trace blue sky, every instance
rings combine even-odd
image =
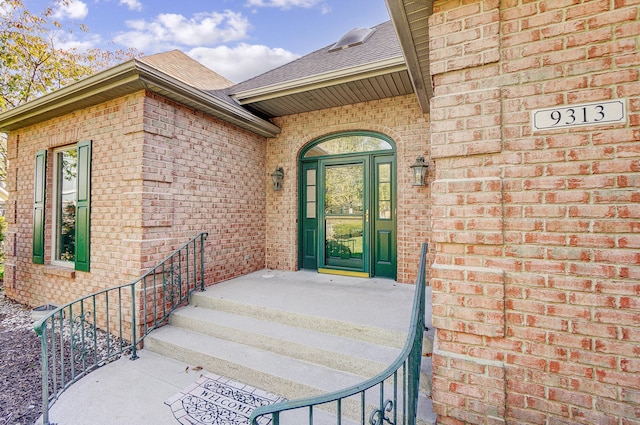
[[[58,46],[79,48],[99,47],[110,49],[133,47],[147,55],[177,48],[234,82],[239,82],[335,42],[350,29],[357,27],[371,27],[390,19],[384,0],[72,0],[69,6],[61,7],[52,0],[23,0],[32,13],[53,5],[55,18],[71,29],[81,23],[87,26],[91,32],[85,33],[76,29],[70,34],[66,32],[59,35]]]

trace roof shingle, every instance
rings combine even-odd
[[[388,59],[403,56],[392,22],[388,21],[374,27],[375,31],[364,43],[336,51],[330,51],[332,44],[302,57],[265,73],[230,87],[228,91],[232,94],[254,89],[301,79],[308,77],[330,73]]]
[[[168,52],[160,53],[139,58],[137,60],[154,68],[197,89],[207,91],[220,90],[232,86],[233,82],[218,74],[198,62],[179,50],[174,50]]]

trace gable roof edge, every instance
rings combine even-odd
[[[55,113],[55,111],[92,97],[97,93],[113,89],[117,87],[126,87],[133,85],[128,91],[132,92],[145,88],[135,83],[138,79],[133,60],[121,64],[49,93],[16,107],[0,113],[0,131],[7,132],[67,113],[66,107],[64,112]]]
[[[140,71],[140,78],[144,83],[147,89],[203,112],[266,137],[274,137],[282,131],[274,124],[255,115],[238,105],[223,100],[208,91],[200,90],[182,81],[172,77],[146,64],[137,63]],[[216,93],[226,96],[223,90],[217,90]]]
[[[306,77],[251,89],[237,92],[230,91],[231,97],[242,105],[302,92],[320,88],[332,86],[365,78],[406,70],[407,66],[403,56],[395,57],[349,68],[345,68],[329,73],[317,74]]]
[[[222,92],[212,93],[195,88],[152,67],[138,60],[133,59],[98,73],[0,114],[0,131],[7,132],[72,112],[78,109],[91,106],[141,90],[146,89],[157,93],[176,101],[266,137],[274,137],[281,131],[276,125],[255,115],[230,101],[224,101],[214,94],[225,96]]]
[[[410,77],[421,108],[424,113],[428,113],[430,109],[430,101],[433,96],[433,90],[429,62],[427,56],[426,62],[428,62],[424,70],[415,46],[411,26],[403,0],[385,0],[389,13],[405,57]],[[433,8],[433,0],[425,0],[425,9],[428,17],[432,14]],[[426,29],[428,38],[429,28],[427,24]],[[427,55],[428,57],[428,44],[427,46]]]

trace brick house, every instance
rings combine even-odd
[[[330,46],[236,86],[177,51],[130,61],[0,115],[0,130],[9,131],[8,232],[5,282],[9,296],[26,304],[61,303],[93,291],[134,280],[176,246],[201,231],[209,232],[208,285],[266,267],[280,270],[317,269],[322,272],[389,277],[404,283],[413,282],[419,243],[430,242],[430,276],[437,341],[434,357],[433,402],[441,424],[549,423],[640,424],[640,115],[640,4],[633,0],[605,1],[387,0],[392,22],[348,34],[341,45]],[[426,186],[414,186],[411,166],[421,155],[429,166]],[[69,221],[81,229],[77,240],[66,240],[65,226]],[[280,168],[285,173],[282,185],[275,191],[269,176]],[[65,195],[77,198],[75,213],[65,213]],[[346,178],[360,190],[352,191],[339,186]]]

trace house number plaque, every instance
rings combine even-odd
[[[532,123],[534,131],[589,125],[605,125],[617,123],[626,122],[627,117],[624,99],[594,103],[573,105],[562,107],[543,109],[532,111]]]

